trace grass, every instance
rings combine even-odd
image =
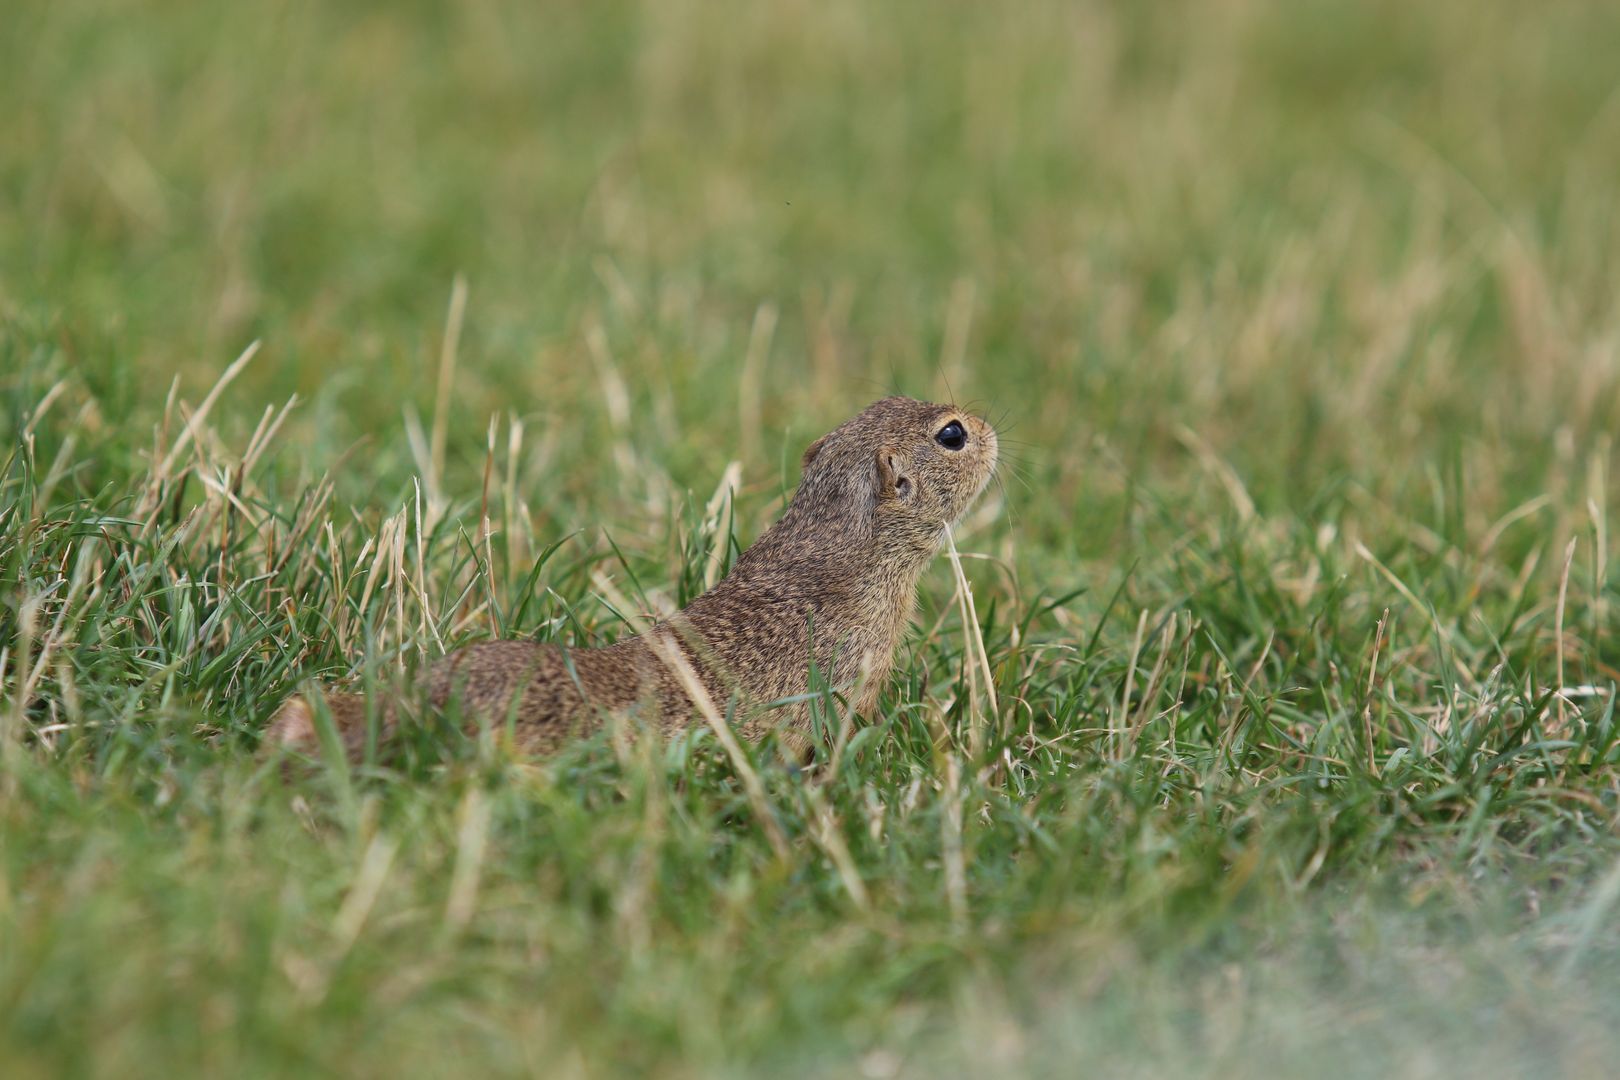
[[[0,1054],[7,1075],[1256,1075],[1601,1075],[1620,1047],[1620,727],[1613,713],[1620,646],[1610,533],[1620,379],[1617,12],[1589,3],[1094,5],[175,4],[23,0],[0,49]],[[384,681],[460,643],[495,634],[598,643],[691,597],[777,513],[812,438],[886,391],[975,402],[1006,428],[1016,461],[955,536],[971,608],[946,560],[926,577],[917,625],[874,725],[827,736],[808,770],[761,744],[739,766],[704,728],[670,745],[599,738],[539,765],[430,729],[385,763],[287,775],[255,754],[268,712],[304,678]]]

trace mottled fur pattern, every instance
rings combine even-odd
[[[776,727],[800,750],[809,746],[809,705],[800,702],[773,709],[759,707],[807,693],[812,665],[829,686],[851,695],[856,712],[869,716],[892,668],[894,653],[910,622],[918,579],[954,522],[987,485],[997,463],[998,439],[990,424],[953,407],[893,396],[877,402],[807,448],[800,486],[783,516],[740,556],[729,575],[675,616],[640,635],[601,649],[571,649],[511,640],[468,645],[429,667],[420,690],[429,708],[455,708],[469,725],[509,726],[519,750],[540,754],[599,726],[608,712],[635,714],[668,734],[691,724],[695,707],[668,658],[668,643],[679,649],[714,705],[736,704],[742,734],[753,739]],[[321,693],[347,754],[357,758],[368,740],[367,701],[361,694]],[[313,749],[317,734],[310,702],[296,696],[280,707],[266,735],[272,745]],[[399,721],[396,705],[378,701],[379,734],[385,739]],[[955,434],[946,430],[954,422],[961,427],[961,448]]]

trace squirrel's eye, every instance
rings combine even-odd
[[[953,420],[940,429],[935,436],[935,441],[948,450],[955,451],[961,450],[966,445],[967,439],[966,431],[960,422]]]

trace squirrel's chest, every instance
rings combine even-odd
[[[849,642],[847,674],[860,689],[856,703],[857,711],[867,714],[871,711],[894,666],[895,653],[908,631],[915,604],[915,589],[897,590],[884,598],[885,602],[868,612]]]

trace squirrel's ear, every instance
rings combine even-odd
[[[829,437],[828,435],[824,435],[811,444],[804,453],[801,463],[801,471],[808,469],[812,462],[818,455]]]
[[[913,483],[909,474],[910,470],[899,454],[892,447],[883,447],[878,450],[876,457],[876,471],[880,498],[908,498],[912,492]]]

